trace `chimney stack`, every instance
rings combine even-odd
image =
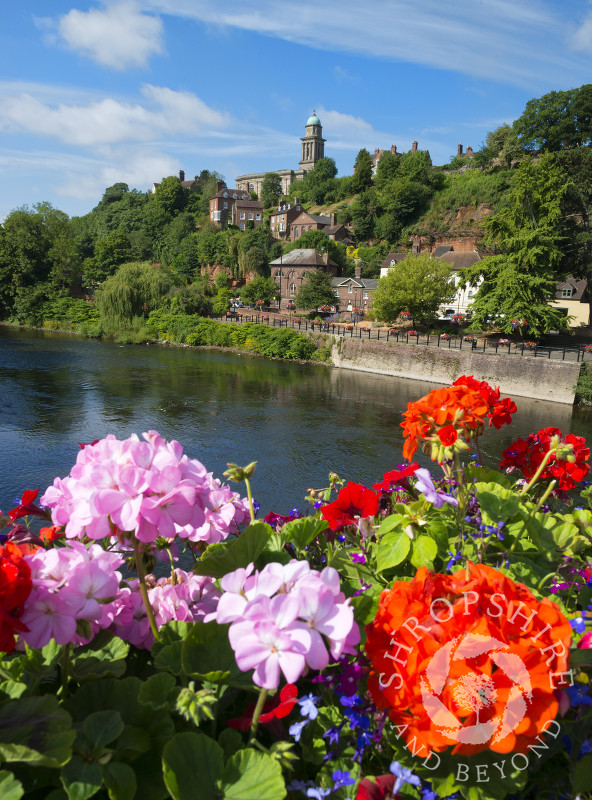
[[[457,157],[462,157],[463,155],[463,147],[461,143],[459,143],[457,147]]]
[[[216,183],[216,193],[217,193],[222,190],[223,186],[223,182],[219,180],[217,180]]]
[[[325,250],[322,257],[323,259],[323,263],[328,266],[329,256],[328,250]]]
[[[466,156],[470,158],[474,157],[472,146],[467,146],[466,152]]]
[[[391,153],[393,154],[397,154],[397,147],[396,145],[392,145],[391,148]]]
[[[360,265],[356,265],[355,268],[355,277],[356,279],[360,279],[361,278],[361,274],[362,268]]]
[[[413,140],[411,152],[413,153],[417,152],[418,146],[418,142]]]
[[[331,226],[335,226],[337,225],[336,216],[336,212],[331,212],[330,216],[331,222]]]
[[[185,180],[185,174],[183,170],[179,170],[179,180],[180,182],[184,182]]]

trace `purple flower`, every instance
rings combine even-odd
[[[430,472],[426,469],[420,468],[415,471],[416,484],[415,485],[416,490],[422,493],[427,501],[432,503],[435,509],[441,509],[445,502],[454,506],[458,506],[458,500],[452,496],[436,490]]]
[[[394,774],[396,779],[392,792],[396,795],[400,788],[406,784],[415,786],[419,786],[421,782],[419,777],[415,776],[410,769],[402,767],[399,762],[395,761],[390,764],[390,772]]]
[[[343,787],[348,786],[355,784],[355,780],[348,771],[335,770],[332,774],[332,778],[334,782],[333,791],[337,791],[339,789]]]
[[[572,706],[585,705],[592,705],[592,698],[588,693],[585,686],[576,684],[576,685],[568,687],[566,690],[569,696],[570,700]]]
[[[320,787],[312,787],[307,790],[307,797],[312,798],[315,800],[322,800],[330,794],[332,790],[328,788],[324,789]]]
[[[366,562],[366,556],[362,553],[351,553],[349,554],[353,562],[356,563],[365,564]]]
[[[323,738],[327,738],[329,745],[337,744],[339,740],[340,733],[345,723],[341,723],[341,725],[337,726],[332,726],[323,734]]]
[[[570,624],[576,633],[580,634],[586,632],[586,618],[582,615],[580,615],[570,620]]]
[[[583,742],[580,748],[580,755],[583,755],[587,754],[592,753],[592,738],[589,738]]]
[[[305,720],[292,724],[289,729],[289,734],[294,737],[295,742],[299,742],[300,740],[303,728],[307,725],[309,720],[305,718]]]
[[[318,710],[316,707],[316,703],[321,698],[310,693],[297,701],[301,708],[301,715],[313,721],[318,715]]]

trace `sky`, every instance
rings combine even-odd
[[[224,0],[4,0],[0,4],[0,222],[14,208],[47,202],[71,216],[85,215],[98,204],[106,188],[120,181],[142,191],[182,169],[190,179],[205,169],[219,171],[232,188],[238,175],[298,167],[305,122],[314,109],[322,122],[326,154],[335,160],[339,175],[350,175],[360,148],[409,150],[414,140],[430,152],[434,164],[446,164],[456,153],[458,144],[480,148],[488,132],[521,116],[528,99],[592,82],[592,0],[389,0],[253,0],[249,3]]]

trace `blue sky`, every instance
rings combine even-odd
[[[361,147],[410,149],[413,139],[430,152],[435,164],[447,163],[460,144],[478,149],[489,131],[520,116],[528,99],[592,82],[592,2],[572,0],[461,0],[448,4],[440,0],[298,0],[222,0],[93,0],[5,0],[0,11],[0,219],[17,206],[47,201],[72,216],[88,213],[99,201],[105,188],[119,181],[141,190],[182,169],[191,178],[203,169],[218,170],[232,187],[237,174],[297,167],[305,121],[315,108],[323,125],[327,155],[335,159],[340,175],[351,174],[356,154]]]

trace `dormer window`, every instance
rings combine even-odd
[[[235,199],[237,199],[237,195],[235,192],[233,195],[234,200]]]
[[[562,290],[561,294],[562,298],[566,298],[571,297],[573,293],[573,289],[570,287],[564,287]]]
[[[228,193],[226,192],[225,191],[223,196],[226,198],[228,197]]]

